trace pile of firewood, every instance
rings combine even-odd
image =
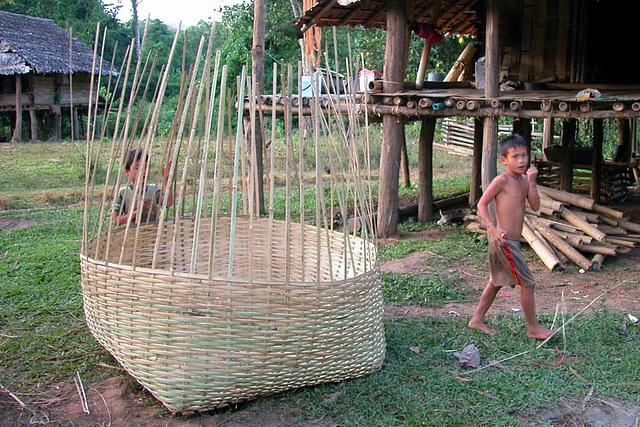
[[[538,185],[541,202],[539,211],[533,211],[527,206],[522,235],[522,240],[530,245],[549,270],[561,269],[573,263],[586,271],[590,269],[599,269],[606,256],[613,256],[626,253],[640,244],[640,225],[626,220],[622,212],[597,204],[590,198]],[[466,217],[472,221],[466,226],[469,230],[484,234],[484,227],[477,216],[470,215]]]

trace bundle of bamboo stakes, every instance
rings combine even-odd
[[[627,220],[622,212],[597,204],[593,199],[539,185],[538,189],[541,202],[539,210],[534,211],[527,205],[521,240],[528,243],[549,270],[562,269],[574,263],[584,271],[600,269],[606,256],[613,256],[627,253],[640,244],[640,224]],[[483,227],[476,216],[470,216],[472,222],[467,225],[468,230],[483,233]]]

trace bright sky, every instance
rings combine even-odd
[[[220,15],[215,11],[222,6],[235,4],[243,2],[241,0],[139,0],[138,11],[138,15],[140,20],[146,19],[149,14],[152,19],[158,19],[172,26],[177,26],[180,21],[182,21],[182,27],[189,27],[197,24],[199,20],[220,20]],[[119,20],[125,22],[131,19],[131,0],[119,0],[122,6],[117,16]]]

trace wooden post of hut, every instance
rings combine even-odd
[[[380,181],[377,223],[379,237],[387,237],[397,233],[398,211],[398,186],[400,162],[400,156],[404,123],[396,116],[387,114],[383,116],[383,138],[380,163]],[[406,0],[391,0],[386,3],[386,26],[387,30],[384,65],[384,84],[383,89],[385,93],[391,93],[401,90],[403,86],[405,71],[403,65],[406,48],[406,33],[408,29],[406,7]]]
[[[38,138],[37,121],[37,116],[36,111],[33,107],[29,110],[30,118],[30,140],[35,142]]]
[[[617,136],[618,140],[616,150],[613,159],[616,162],[627,162],[630,160],[631,150],[631,135],[630,124],[628,119],[619,118],[616,119],[617,125]]]
[[[528,144],[527,149],[527,154],[530,162],[531,160],[531,125],[531,118],[522,118],[520,117],[515,119],[513,125],[512,129],[512,133],[517,134],[523,137]]]
[[[474,138],[473,147],[472,168],[470,184],[470,190],[469,203],[471,207],[477,204],[482,193],[481,187],[482,179],[482,162],[483,154],[482,156],[483,144],[483,126],[484,122],[483,119],[477,118],[474,121]]]
[[[61,112],[59,104],[55,104],[51,106],[51,113],[53,117],[53,136],[54,140],[60,140],[61,138],[62,119]]]
[[[485,58],[486,63],[485,72],[485,99],[494,98],[499,96],[499,8],[497,0],[486,0],[486,35]],[[497,174],[497,164],[498,122],[496,117],[489,116],[484,119],[483,151],[482,164],[482,186],[485,191],[487,187]]]
[[[21,95],[22,89],[22,78],[21,74],[15,74],[15,107],[16,115],[14,131],[13,136],[13,141],[21,142],[22,128],[22,99]]]
[[[593,136],[592,159],[592,165],[590,187],[590,197],[598,203],[600,202],[601,192],[602,167],[603,159],[602,153],[603,149],[603,119],[593,119]]]
[[[545,117],[543,123],[543,135],[542,154],[543,160],[547,160],[545,149],[549,147],[553,144],[554,132],[554,119],[551,117]]]
[[[433,220],[433,146],[436,124],[436,117],[425,117],[422,121],[419,143],[419,155],[418,159],[419,165],[420,184],[418,210],[418,220],[423,223]]]
[[[406,140],[406,130],[403,124],[402,130],[402,134],[401,141],[403,141],[401,148],[401,175],[402,185],[407,188],[411,187],[410,169],[410,165]]]
[[[565,119],[563,123],[562,142],[562,151],[564,157],[562,163],[561,170],[560,189],[564,191],[571,192],[572,188],[573,172],[573,152],[576,129],[576,119]]]

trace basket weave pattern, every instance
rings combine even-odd
[[[92,334],[133,376],[172,411],[207,409],[297,387],[357,377],[379,369],[385,354],[379,263],[374,245],[359,238],[300,224],[238,217],[234,228],[233,269],[229,279],[231,227],[229,217],[218,217],[215,224],[204,220],[200,222],[195,269],[190,266],[194,244],[194,220],[183,219],[163,228],[154,269],[152,265],[157,226],[153,224],[130,229],[128,234],[137,233],[137,239],[124,239],[124,229],[115,230],[92,241],[87,254],[81,257],[82,284],[86,319]]]

